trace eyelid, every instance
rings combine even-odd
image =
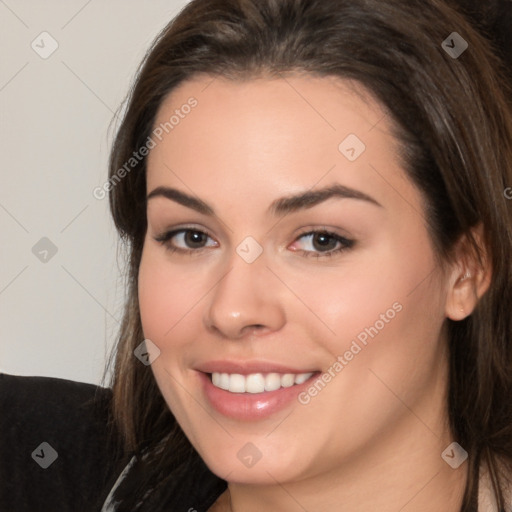
[[[333,257],[353,247],[356,242],[353,238],[349,238],[336,232],[334,229],[320,226],[314,226],[316,227],[305,228],[296,236],[293,243],[294,243],[307,235],[310,236],[314,236],[318,234],[324,234],[341,244],[339,248],[326,251],[308,251],[300,249],[293,250],[296,252],[302,253],[304,257],[327,258]]]
[[[353,247],[356,240],[340,234],[333,229],[325,226],[304,227],[294,238],[293,243],[307,235],[325,234],[343,245],[337,249],[332,249],[328,251],[308,251],[301,249],[294,249],[293,252],[301,253],[304,257],[327,258],[332,257],[340,253]],[[210,239],[215,240],[211,233],[205,228],[194,225],[182,225],[175,228],[165,230],[159,235],[154,237],[154,240],[164,245],[166,249],[173,253],[177,253],[185,255],[194,254],[198,255],[208,248],[208,246],[197,248],[180,248],[171,246],[168,242],[175,236],[184,232],[196,232],[205,235]]]
[[[326,225],[316,225],[312,225],[301,228],[296,236],[298,238],[307,234],[316,233],[325,233],[348,240],[351,240],[350,236],[347,231],[340,228],[330,227]],[[339,233],[338,231],[344,232],[346,234]]]
[[[205,235],[214,240],[216,238],[211,234],[209,230],[203,227],[198,227],[195,225],[188,225],[184,224],[186,225],[181,225],[174,228],[165,229],[161,231],[159,235],[152,237],[158,242],[164,243],[174,236],[182,232],[191,231],[201,233]],[[193,252],[197,252],[201,249],[197,249]]]

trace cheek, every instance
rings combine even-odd
[[[183,350],[176,350],[187,341],[180,331],[194,311],[192,305],[197,302],[197,295],[180,272],[172,271],[169,264],[158,250],[145,245],[139,269],[138,288],[139,308],[144,337],[157,345],[160,350],[160,354],[150,366],[159,387],[170,408],[181,418],[185,417],[179,394],[172,384],[175,380],[171,377],[179,375],[179,369],[182,365]]]
[[[443,291],[439,273],[434,271],[436,267],[434,257],[427,241],[421,244],[416,239],[417,248],[398,251],[391,245],[379,252],[378,265],[374,255],[361,256],[357,262],[347,266],[348,270],[337,276],[336,282],[326,280],[322,285],[319,281],[314,287],[312,281],[301,290],[303,294],[310,290],[308,298],[311,307],[331,330],[327,337],[325,327],[321,332],[330,355],[342,355],[347,351],[357,352],[357,356],[347,355],[351,361],[356,359],[367,368],[374,364],[401,372],[415,359],[424,365],[429,363],[436,353],[437,345],[444,319]]]
[[[420,283],[432,269],[433,263],[427,251],[417,254],[394,249],[390,243],[387,247],[384,243],[377,251],[362,251],[347,258],[335,270],[327,268],[315,273],[288,274],[285,280],[316,316],[320,334],[333,342],[354,337],[376,323],[379,330],[393,322],[397,314],[397,309],[406,309],[410,311],[423,308],[428,300],[432,300],[435,290],[426,291]]]
[[[197,294],[180,272],[173,272],[159,254],[154,249],[145,247],[143,253],[139,269],[138,288],[139,306],[144,334],[147,338],[155,340],[162,350],[165,339],[170,339],[173,330],[180,320],[191,309]]]
[[[172,319],[165,313],[174,311],[173,305],[167,302],[171,297],[167,285],[159,277],[158,268],[151,264],[151,260],[146,251],[143,255],[139,269],[138,292],[140,312],[142,325],[145,337],[154,340],[161,340],[164,334],[172,325]]]

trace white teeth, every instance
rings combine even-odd
[[[229,383],[230,377],[229,379],[229,374],[225,373],[221,373],[223,374],[220,374],[220,378],[219,387],[225,390],[229,390]]]
[[[246,380],[244,376],[240,374],[231,374],[229,377],[229,391],[235,393],[242,393],[246,391],[245,386],[245,380]]]
[[[279,389],[281,386],[281,376],[277,373],[269,373],[265,378],[265,391],[273,391]]]
[[[262,393],[265,389],[265,380],[264,376],[260,373],[256,374],[251,374],[246,377],[245,388],[246,392],[253,393]]]
[[[295,376],[295,384],[300,384],[304,383],[307,379],[311,377],[312,374],[310,373],[306,373],[308,374],[299,374]]]
[[[286,388],[298,384],[302,384],[314,374],[312,373],[293,374],[289,373],[285,374],[273,373],[264,374],[260,373],[251,374],[247,375],[212,372],[212,382],[214,386],[235,393],[261,393],[265,391],[275,391],[282,387]]]
[[[295,375],[293,374],[286,374],[282,376],[281,381],[281,385],[284,387],[290,387],[294,385],[295,381]]]

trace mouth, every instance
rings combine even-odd
[[[272,418],[274,414],[292,407],[303,407],[296,398],[320,375],[320,371],[305,371],[274,364],[254,362],[239,363],[222,361],[206,364],[195,370],[207,403],[218,413],[225,417],[240,421],[248,421],[253,422]]]
[[[253,373],[244,375],[239,373],[228,373],[215,372],[207,374],[214,387],[233,393],[245,393],[258,394],[268,392],[276,391],[283,388],[289,388],[297,385],[301,385],[313,376],[315,372],[299,373],[278,373],[274,372],[268,373]]]

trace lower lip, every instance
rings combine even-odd
[[[295,401],[297,401],[298,394],[306,389],[312,383],[310,382],[318,377],[318,373],[314,373],[308,380],[301,384],[297,384],[286,388],[281,388],[277,390],[259,393],[232,393],[217,387],[213,385],[208,374],[202,372],[198,372],[200,378],[202,382],[204,392],[208,400],[216,411],[227,417],[239,420],[252,421],[265,419],[282,410]]]

